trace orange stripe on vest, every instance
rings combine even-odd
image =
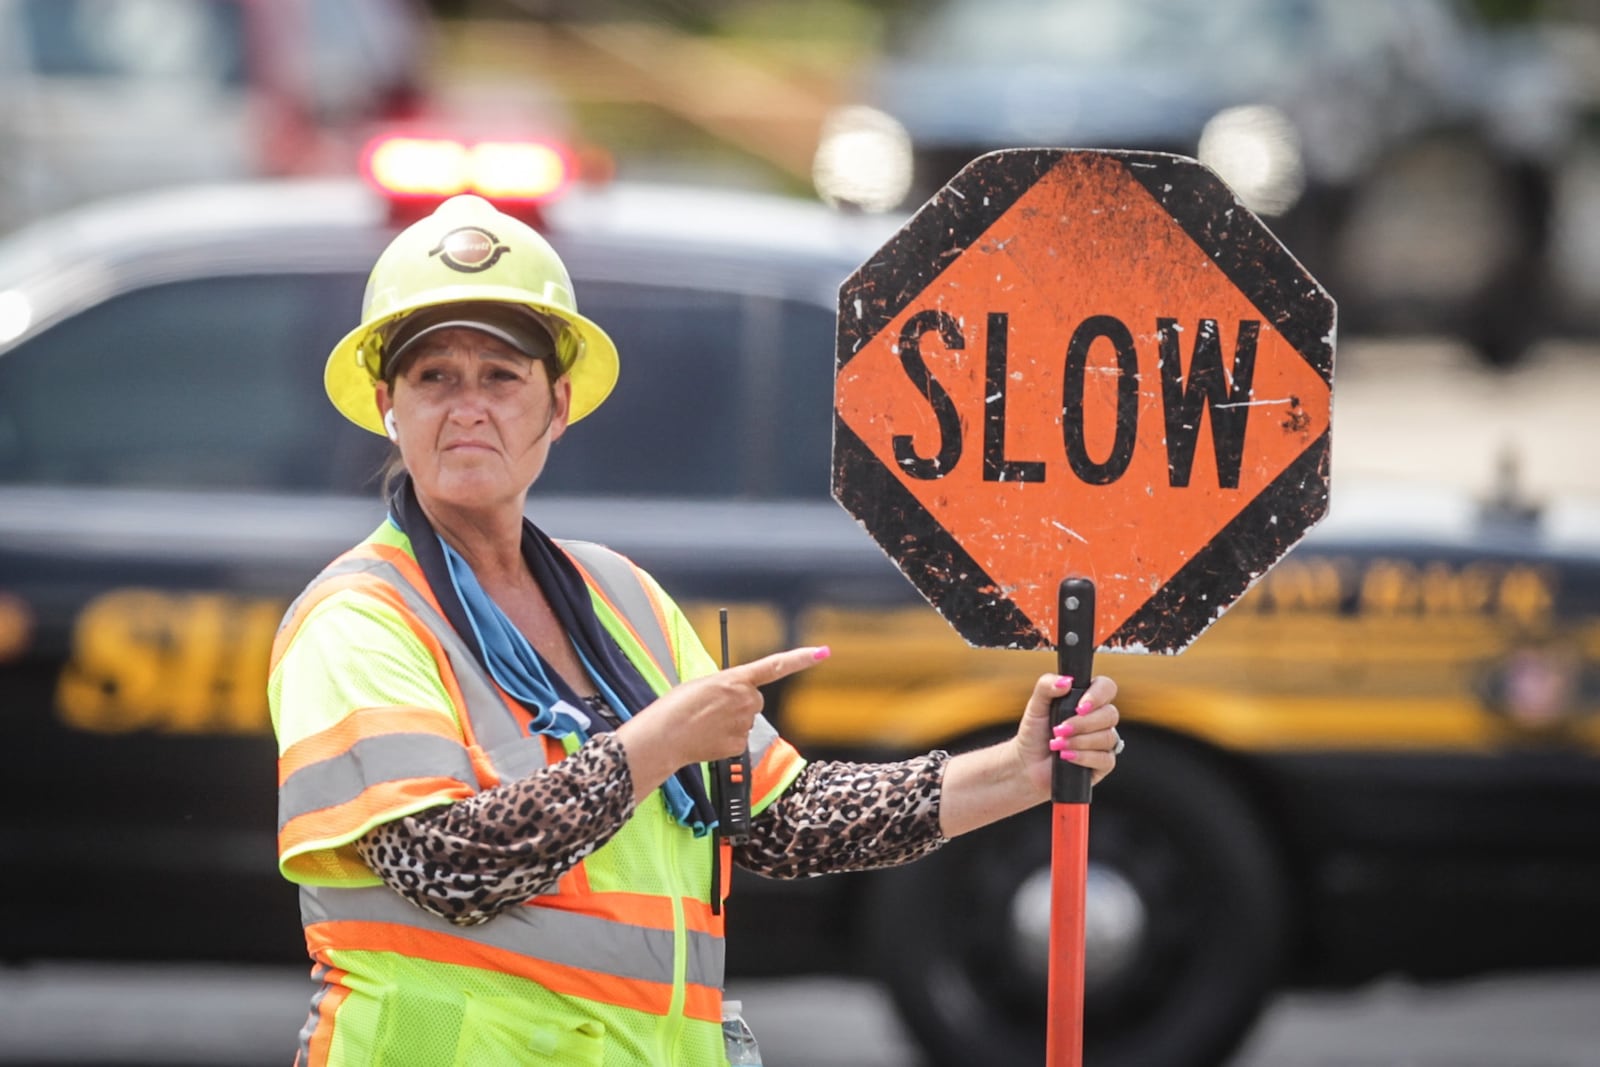
[[[308,614],[327,597],[346,589],[354,590],[390,607],[440,666],[439,676],[470,738],[470,728],[465,710],[465,703],[444,651],[436,636],[413,614],[396,589],[379,578],[359,573],[330,578],[318,585],[313,596],[304,597],[295,607],[291,618],[280,629],[274,643],[271,665],[274,669]]]
[[[324,981],[328,983],[327,992],[317,1004],[318,1022],[309,1042],[309,1067],[323,1067],[327,1064],[335,1030],[335,1020],[337,1011],[349,994],[349,989],[341,984],[347,972],[334,968],[324,976]]]
[[[666,1015],[670,1009],[673,985],[608,975],[541,960],[442,933],[385,923],[354,921],[332,921],[306,926],[307,947],[316,959],[331,963],[326,952],[343,950],[395,952],[416,959],[475,968],[525,978],[558,993],[657,1015]]]
[[[767,797],[804,761],[796,749],[780,737],[773,740],[752,774],[751,799],[753,804]]]
[[[289,747],[279,759],[278,783],[281,788],[290,775],[306,766],[341,755],[359,740],[387,734],[410,733],[427,733],[461,743],[462,737],[454,722],[439,710],[400,706],[357,709],[334,725],[300,740]]]
[[[345,837],[377,817],[411,805],[420,800],[438,801],[464,799],[475,794],[474,786],[448,777],[432,777],[383,782],[369,787],[346,803],[295,817],[285,824],[279,835],[280,854],[300,845]]]
[[[671,932],[675,926],[671,897],[621,892],[587,892],[581,899],[557,894],[538,895],[527,901],[527,906],[592,915],[613,921]]]
[[[685,1017],[699,1021],[714,1023],[720,1023],[723,996],[719,988],[692,983],[686,983],[683,1010]]]

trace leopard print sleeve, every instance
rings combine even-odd
[[[507,782],[466,799],[387,822],[368,832],[355,843],[358,854],[386,884],[420,907],[458,926],[477,925],[554,887],[561,876],[614,835],[632,811],[634,790],[623,744],[612,733],[599,734],[567,758],[520,779]]]
[[[789,879],[837,872],[866,870],[901,865],[933,852],[945,843],[939,821],[942,782],[949,755],[941,750],[898,763],[821,762],[809,764],[793,785],[752,823],[750,839],[735,850],[737,864],[768,878]]]

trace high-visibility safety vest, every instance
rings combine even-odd
[[[364,542],[328,566],[290,607],[274,644],[269,695],[280,747],[279,868],[300,888],[302,917],[317,990],[301,1039],[296,1065],[486,1065],[531,1063],[599,1067],[724,1064],[721,1012],[723,918],[710,902],[713,835],[697,839],[674,820],[656,789],[614,836],[560,879],[556,888],[476,926],[456,926],[414,905],[389,888],[360,860],[352,843],[380,823],[460,799],[541,768],[575,750],[576,741],[528,733],[529,713],[497,687],[441,613],[403,534],[387,523]],[[656,692],[717,669],[677,607],[642,570],[600,546],[569,543],[562,546],[580,567],[600,622]],[[796,778],[804,762],[760,717],[750,735],[753,813],[763,809]],[[719,895],[727,895],[732,856],[723,852]]]

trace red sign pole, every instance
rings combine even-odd
[[[1083,1042],[1085,903],[1091,771],[1064,760],[1056,760],[1052,776],[1053,836],[1047,1032],[1047,1067],[1081,1067]],[[1094,648],[1094,585],[1089,579],[1068,578],[1059,587],[1057,671],[1074,681],[1068,694],[1051,702],[1052,727],[1074,715],[1092,680]]]

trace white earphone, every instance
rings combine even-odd
[[[398,441],[398,435],[394,417],[394,413],[392,409],[384,415],[383,422],[387,435],[391,441]]]

